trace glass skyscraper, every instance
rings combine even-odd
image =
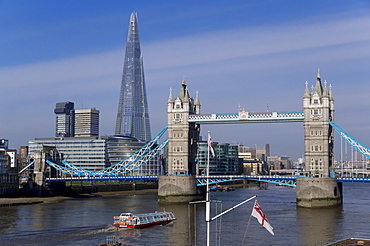
[[[141,52],[138,25],[137,13],[133,12],[130,17],[130,20],[125,54],[121,87],[116,123],[115,134],[118,135],[130,136],[143,141],[147,141],[151,140],[151,134],[146,90],[144,77],[143,60]]]

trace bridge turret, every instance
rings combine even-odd
[[[312,176],[323,177],[329,177],[329,169],[333,167],[333,135],[334,133],[328,121],[333,119],[334,111],[334,105],[332,96],[328,92],[326,86],[326,80],[325,85],[323,89],[319,70],[317,77],[315,86],[311,93],[307,94],[307,82],[306,85],[306,91],[303,99],[304,109],[304,120],[305,142],[305,155],[306,171],[310,172]]]
[[[198,124],[188,122],[189,115],[199,113],[200,109],[200,104],[198,96],[196,100],[190,97],[185,79],[183,80],[179,95],[174,99],[172,99],[172,91],[168,101],[168,134],[169,138],[168,147],[168,175],[196,175],[196,165],[195,160],[197,152],[197,145],[200,129]]]
[[[178,95],[174,100],[172,97],[172,90],[170,91],[170,95],[167,104],[168,124],[167,122],[168,141],[167,176],[160,176],[158,186],[158,202],[188,202],[201,199],[202,197],[200,192],[196,186],[196,160],[198,139],[199,139],[200,125],[193,122],[189,122],[189,115],[200,114],[200,103],[197,93],[197,98],[195,101],[190,97],[185,80],[182,81],[182,86]]]
[[[326,81],[324,82],[325,86],[322,86],[321,80],[320,69],[317,76],[316,83],[311,92],[308,91],[307,81],[303,100],[304,116],[305,170],[308,175],[304,178],[297,178],[297,187],[296,191],[297,197],[297,205],[303,207],[326,207],[335,206],[341,203],[341,187],[333,176],[334,162],[334,130],[328,121],[334,121],[334,101],[330,86],[330,91],[327,90]]]

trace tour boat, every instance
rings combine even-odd
[[[153,213],[139,214],[125,213],[121,213],[120,216],[114,216],[114,221],[113,226],[121,228],[141,228],[150,226],[155,225],[162,225],[167,224],[174,220],[176,220],[173,213],[171,212],[157,212]]]

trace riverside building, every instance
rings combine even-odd
[[[234,175],[241,174],[241,167],[242,163],[238,156],[238,146],[234,145],[231,145],[227,143],[223,143],[213,142],[213,144],[215,155],[214,157],[210,152],[209,169],[209,175]],[[206,175],[207,164],[208,152],[208,141],[199,141],[198,144],[198,165],[199,175]]]
[[[69,138],[35,138],[35,140],[28,142],[29,152],[29,156],[34,152],[41,151],[45,145],[46,146],[55,147],[58,151],[58,152],[63,154],[63,159],[67,162],[85,169],[93,171],[100,170],[104,168],[108,165],[106,150],[106,140],[95,137],[73,137]]]
[[[16,150],[8,149],[8,140],[6,139],[0,139],[0,196],[17,193],[18,189],[18,174],[16,154]]]

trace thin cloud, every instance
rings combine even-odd
[[[0,81],[8,81],[8,83],[4,83],[3,88],[24,86],[31,85],[40,85],[53,83],[64,82],[72,80],[80,80],[81,82],[88,79],[104,76],[116,73],[120,70],[122,66],[120,63],[122,59],[122,50],[115,50],[103,53],[102,53],[57,60],[41,62],[36,63],[10,67],[4,67],[0,69]]]
[[[343,20],[331,20],[321,23],[288,24],[278,27],[263,27],[255,29],[246,29],[219,31],[195,37],[186,37],[150,44],[144,46],[146,61],[146,66],[151,69],[171,68],[201,64],[246,57],[250,57],[285,52],[289,52],[336,46],[366,41],[370,41],[370,32],[364,31],[370,29],[370,17],[366,16],[354,17]]]

